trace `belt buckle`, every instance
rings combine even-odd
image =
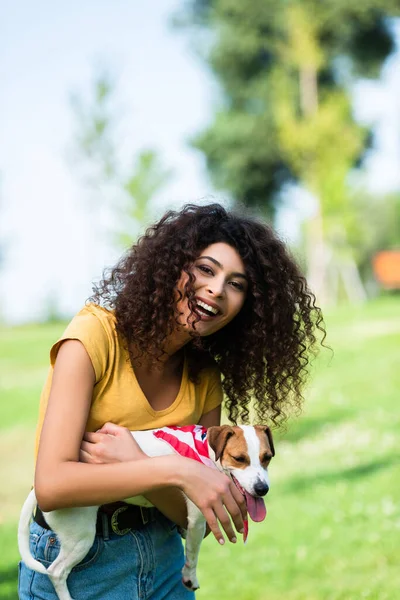
[[[132,528],[119,529],[118,522],[118,515],[124,512],[128,509],[128,505],[124,506],[126,505],[120,507],[114,511],[111,517],[111,527],[114,533],[118,535],[122,536],[129,532]]]

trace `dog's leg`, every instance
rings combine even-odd
[[[69,574],[63,567],[59,561],[57,564],[57,558],[51,566],[54,567],[50,573],[50,567],[48,570],[48,574],[49,578],[53,585],[58,596],[59,600],[73,600],[73,599],[69,592],[67,584],[67,578]],[[62,551],[61,549],[60,554],[61,556]]]
[[[185,547],[185,564],[182,570],[182,580],[184,585],[189,589],[194,591],[200,587],[198,581],[196,572],[200,547],[206,531],[206,522],[201,512],[193,502],[186,498],[188,513],[188,524]]]
[[[57,557],[47,570],[47,574],[52,582],[58,596],[59,600],[73,600],[69,592],[67,585],[67,579],[72,569],[84,559],[93,544],[96,532],[96,523],[97,507],[86,507],[82,508],[72,508],[53,511],[50,513],[44,513],[46,520],[51,528],[57,532],[60,544],[60,551]]]
[[[47,570],[47,574],[52,582],[58,596],[59,600],[73,600],[69,592],[67,585],[67,579],[73,567],[80,563],[89,551],[92,545],[92,540],[89,539],[81,540],[76,544],[71,543],[71,539],[68,544],[64,538],[61,546],[59,555],[57,557]]]

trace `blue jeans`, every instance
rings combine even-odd
[[[87,555],[71,572],[67,582],[70,593],[74,600],[194,600],[194,593],[187,590],[181,582],[181,571],[184,561],[182,541],[175,525],[158,511],[156,521],[146,525],[144,529],[132,531],[122,536],[117,535],[111,531],[103,536],[96,535],[94,543]],[[47,576],[28,569],[24,563],[19,562],[19,600],[57,600],[57,596],[51,582]],[[32,555],[44,565],[49,566],[58,555],[60,546],[56,534],[32,522],[30,529],[30,548]]]

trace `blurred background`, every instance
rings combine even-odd
[[[299,261],[324,313],[331,352],[323,351],[314,363],[302,416],[288,422],[285,432],[276,432],[277,455],[271,466],[272,483],[266,522],[251,527],[248,544],[223,549],[207,538],[200,560],[201,599],[308,600],[392,599],[399,598],[400,470],[399,431],[400,285],[400,2],[396,0],[365,0],[359,3],[333,0],[164,0],[148,4],[121,0],[56,3],[45,0],[17,0],[0,6],[1,93],[0,98],[0,500],[0,599],[16,600],[17,561],[16,522],[33,477],[33,439],[40,390],[46,376],[49,348],[91,293],[91,286],[149,224],[170,208],[180,208],[184,203],[218,201],[227,206],[245,206],[273,224]]]

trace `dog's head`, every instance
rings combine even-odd
[[[268,467],[271,459],[275,454],[274,446],[271,432],[268,426],[261,425],[251,426],[232,426],[225,425],[209,427],[207,437],[209,445],[215,454],[215,461],[219,460],[223,469],[231,475],[236,485],[245,496],[249,515],[255,521],[261,521],[265,518],[266,510],[263,498],[268,492],[270,486],[268,474]]]

